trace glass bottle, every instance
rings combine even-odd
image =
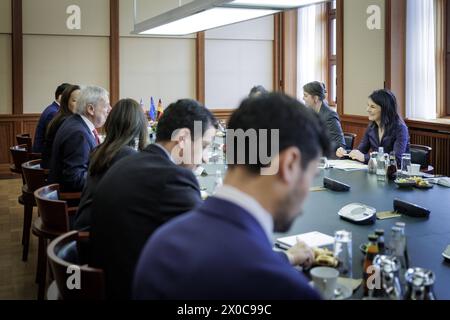
[[[386,158],[384,154],[380,155],[381,154],[378,154],[377,165],[376,173],[378,182],[379,181],[386,181],[387,167]]]
[[[370,154],[370,158],[368,164],[368,170],[369,174],[376,174],[377,166],[377,160],[378,154],[377,152],[373,152]]]
[[[368,283],[369,278],[374,272],[373,266],[373,262],[374,258],[378,255],[379,251],[377,243],[378,238],[375,234],[371,234],[368,238],[370,243],[368,244],[363,266],[363,281],[364,297],[373,297],[373,289],[372,283]]]
[[[403,262],[401,261],[405,270],[409,268],[409,260],[407,246],[407,241],[405,229],[406,228],[406,224],[403,222],[396,222],[395,226],[399,228],[400,230],[400,238],[403,251]]]
[[[217,189],[223,185],[222,171],[221,170],[217,170],[216,172],[214,186],[214,194],[217,190]]]
[[[385,248],[384,230],[382,229],[379,229],[375,230],[375,235],[377,235],[378,236],[377,243],[380,255],[384,255],[386,251]]]
[[[334,250],[334,256],[338,259],[339,263],[339,271],[341,276],[349,278],[352,278],[352,233],[347,231],[342,230],[340,231],[336,231],[335,235]]]
[[[389,165],[387,171],[387,175],[389,180],[395,180],[397,175],[397,169],[398,171],[397,164],[394,151],[393,153],[392,151],[389,157]]]

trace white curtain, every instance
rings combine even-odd
[[[435,119],[437,114],[436,75],[436,35],[435,12],[435,0],[408,0],[407,5],[407,39],[406,62],[406,114],[408,118],[431,119]]]
[[[326,22],[326,8],[324,4],[306,6],[298,10],[298,25],[297,48],[298,55],[297,70],[297,96],[300,100],[303,99],[303,86],[309,82],[316,81],[326,82],[326,32],[327,23]]]

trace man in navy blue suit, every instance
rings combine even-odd
[[[52,156],[50,162],[50,166],[49,183],[59,183],[62,190],[68,192],[81,192],[84,186],[91,151],[100,143],[98,133],[96,129],[102,127],[111,109],[108,92],[103,88],[92,86],[82,88],[77,104],[77,113],[67,119],[58,130],[52,148]]]
[[[33,146],[33,153],[42,153],[44,145],[44,141],[46,129],[51,120],[52,120],[58,111],[60,106],[61,98],[63,91],[71,84],[63,83],[56,88],[55,95],[55,101],[44,110],[41,115],[36,128]]]
[[[139,299],[166,299],[185,300],[210,299],[214,300],[269,299],[320,299],[318,293],[310,287],[304,276],[290,265],[286,258],[272,250],[272,232],[286,232],[301,211],[302,204],[308,193],[310,184],[317,171],[319,157],[329,152],[329,141],[324,124],[318,115],[296,100],[281,94],[269,94],[243,101],[239,109],[233,113],[228,126],[229,130],[242,129],[241,133],[251,133],[252,128],[257,140],[245,138],[238,141],[230,130],[227,135],[227,159],[229,167],[223,186],[200,207],[162,226],[148,241],[142,253],[135,273],[134,286],[134,298]],[[305,250],[305,255],[297,255],[295,264],[310,264],[311,254]],[[272,149],[270,162],[256,156]],[[259,129],[267,129],[268,140],[261,136],[265,131]],[[279,148],[271,149],[277,139]]]

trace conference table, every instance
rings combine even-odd
[[[362,278],[362,267],[364,256],[363,252],[359,249],[360,245],[367,242],[368,235],[379,229],[385,229],[385,242],[389,243],[391,227],[400,221],[406,223],[407,244],[410,266],[428,269],[434,272],[436,279],[434,286],[434,291],[437,299],[450,300],[450,263],[444,260],[442,253],[450,243],[450,189],[437,185],[433,188],[425,190],[413,188],[407,189],[401,189],[392,181],[380,182],[375,175],[368,174],[367,170],[347,171],[332,168],[320,170],[311,187],[318,187],[323,186],[323,178],[328,177],[350,185],[352,189],[348,192],[335,192],[330,190],[311,192],[303,205],[303,214],[295,220],[289,232],[284,234],[274,234],[272,239],[316,231],[333,236],[335,231],[342,230],[350,231],[352,235],[353,264],[352,269],[354,279]],[[351,203],[360,203],[373,207],[379,212],[393,210],[393,201],[397,198],[426,208],[432,211],[428,219],[403,216],[396,218],[376,221],[375,224],[366,226],[356,225],[341,219],[337,214],[340,209]],[[200,185],[209,195],[213,192],[216,170],[226,171],[224,164],[209,164],[204,167],[208,175],[199,178]],[[353,298],[357,299],[362,297],[362,287],[354,293]]]

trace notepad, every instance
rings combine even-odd
[[[334,243],[334,237],[315,231],[315,232],[306,233],[277,239],[276,242],[277,245],[282,248],[287,249],[293,246],[297,243],[297,239],[306,243],[311,248],[317,247],[321,247],[329,245]]]
[[[330,167],[346,171],[350,171],[365,170],[368,168],[367,165],[361,163],[356,161],[348,160],[329,160],[328,163]]]

